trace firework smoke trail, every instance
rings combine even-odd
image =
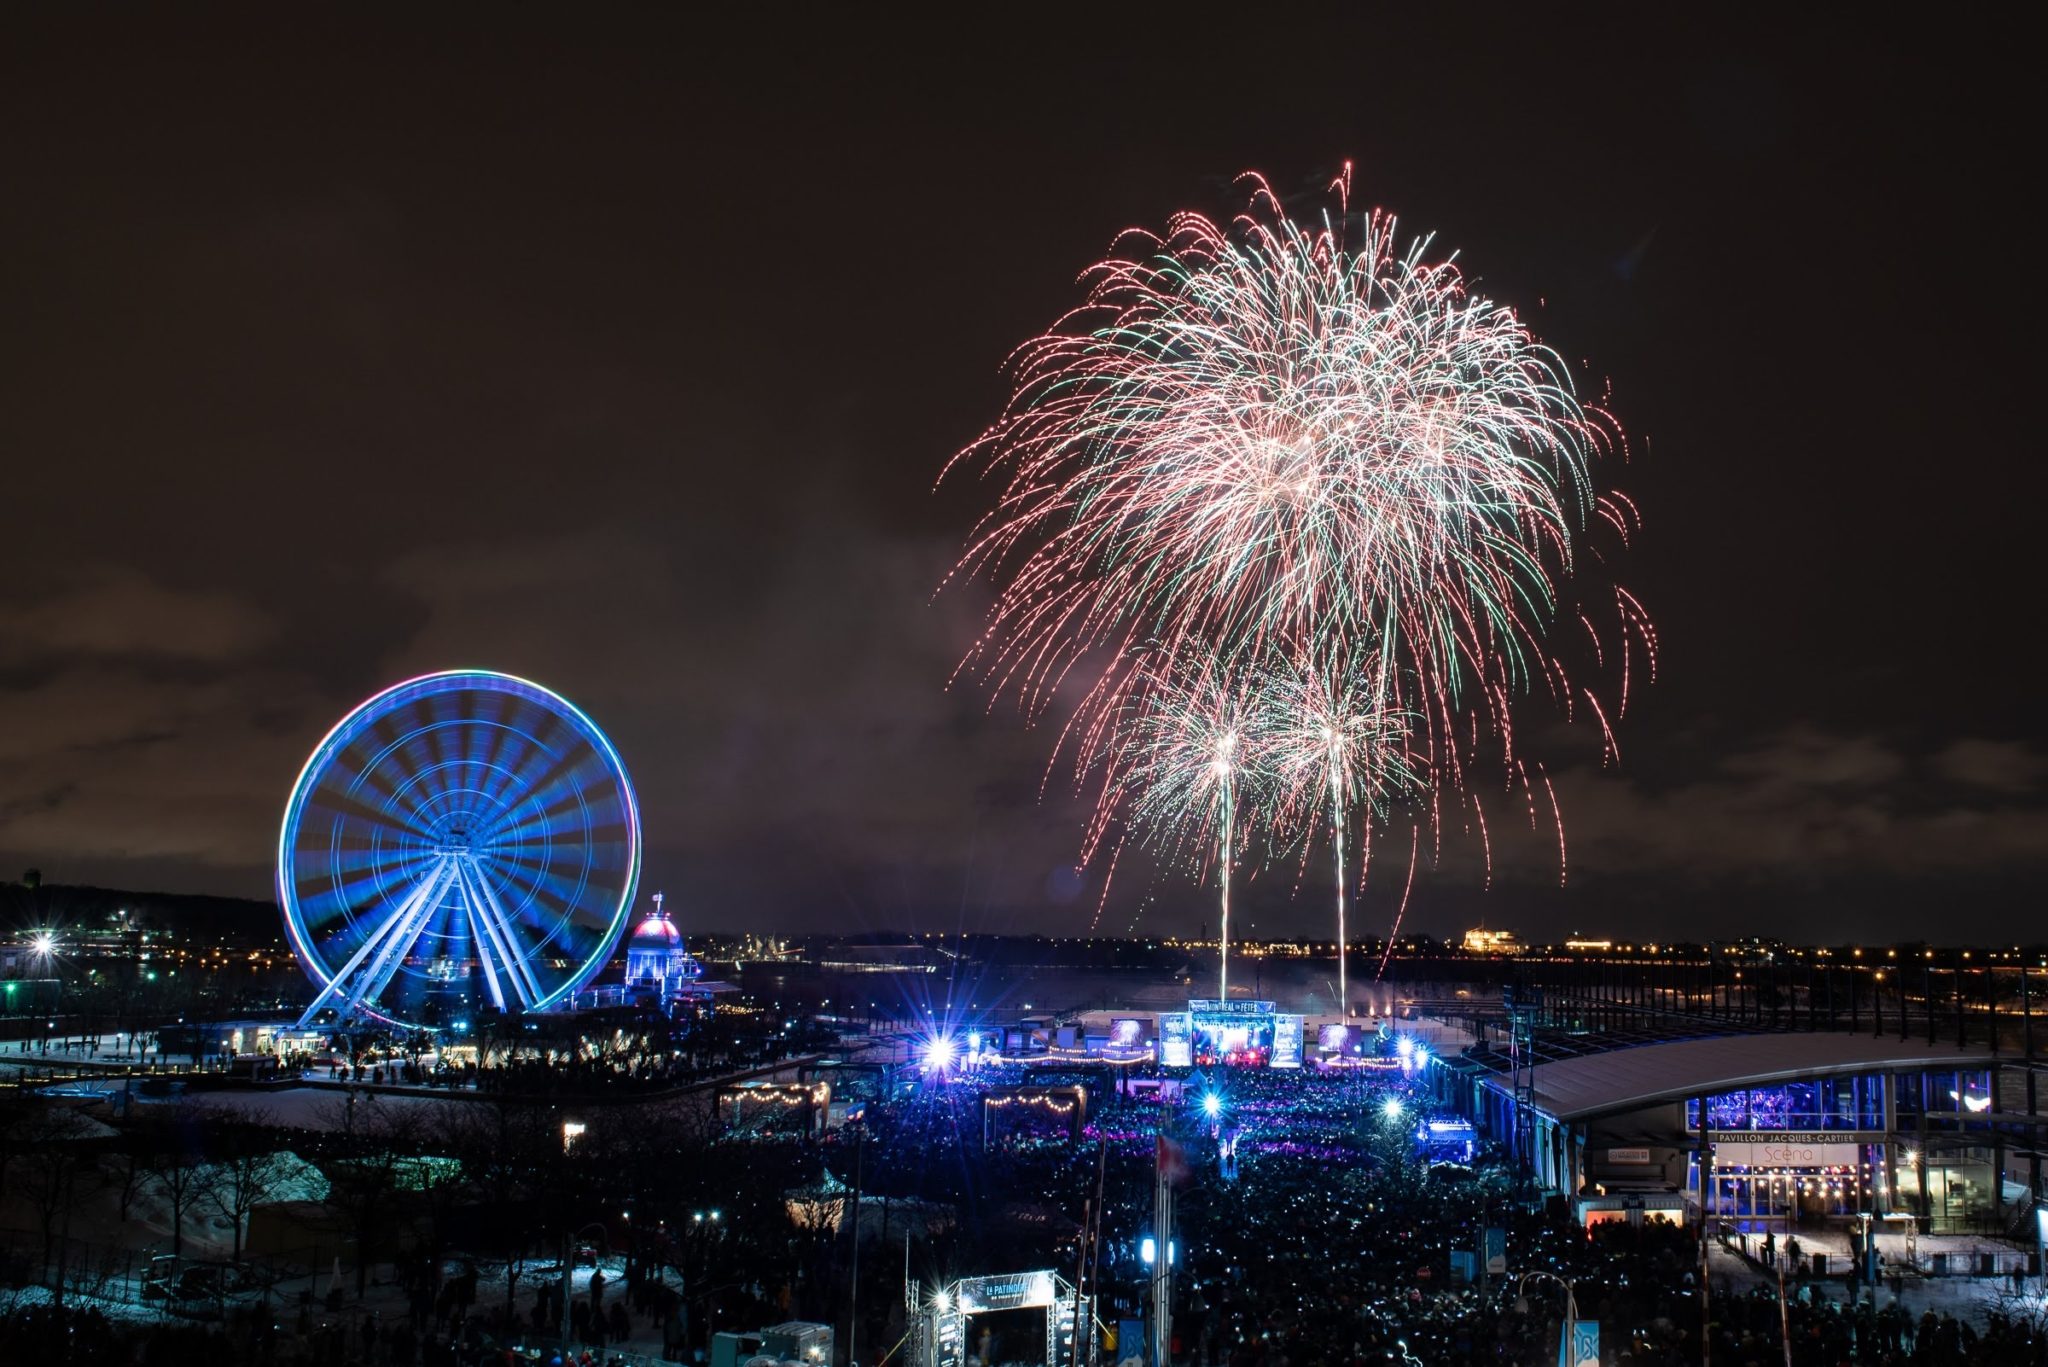
[[[1227,1000],[1232,869],[1240,856],[1240,815],[1250,797],[1255,804],[1268,788],[1268,776],[1256,724],[1256,700],[1232,685],[1213,664],[1157,657],[1138,665],[1143,686],[1132,690],[1122,711],[1104,728],[1105,748],[1091,759],[1103,778],[1089,846],[1098,842],[1102,830],[1119,821],[1133,828],[1169,859],[1188,859],[1198,870],[1213,857],[1220,890],[1219,1000]]]
[[[1311,839],[1325,798],[1328,803],[1328,828],[1335,863],[1339,1006],[1349,1016],[1346,839],[1352,813],[1361,805],[1378,813],[1424,787],[1423,771],[1407,746],[1414,715],[1401,709],[1392,686],[1377,670],[1377,660],[1328,662],[1298,657],[1277,663],[1264,674],[1259,700],[1260,745],[1267,758],[1277,810],[1269,826],[1277,832],[1298,830],[1304,843]]]
[[[1590,487],[1593,459],[1620,445],[1619,427],[1576,395],[1566,367],[1509,308],[1472,293],[1452,258],[1432,259],[1427,237],[1400,249],[1391,216],[1348,214],[1348,167],[1333,216],[1298,224],[1257,176],[1246,211],[1224,225],[1197,214],[1177,214],[1162,237],[1133,231],[1118,240],[1137,249],[1092,267],[1085,303],[1013,354],[1014,395],[995,424],[947,465],[977,467],[1001,489],[954,574],[990,577],[997,594],[985,631],[960,664],[997,694],[1014,693],[1034,718],[1061,696],[1080,695],[1055,747],[1094,763],[1125,752],[1123,736],[1163,673],[1152,661],[1199,659],[1204,670],[1244,680],[1275,657],[1373,658],[1379,678],[1400,680],[1437,813],[1444,790],[1462,792],[1481,751],[1514,772],[1514,712],[1524,694],[1546,691],[1568,716],[1585,694],[1570,682],[1549,630],[1582,611],[1565,597],[1589,522],[1628,534],[1634,507]],[[1171,785],[1122,784],[1111,775],[1082,854],[1092,858],[1116,803],[1143,799],[1153,823]],[[1633,634],[1654,661],[1654,641],[1638,604],[1617,592],[1624,705]]]

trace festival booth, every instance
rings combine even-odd
[[[1418,1125],[1415,1135],[1415,1155],[1425,1164],[1450,1163],[1469,1167],[1474,1163],[1478,1145],[1477,1128],[1469,1121],[1451,1118],[1426,1119]]]
[[[723,1086],[714,1093],[715,1112],[729,1130],[756,1133],[794,1130],[808,1134],[822,1133],[831,1118],[831,1085],[825,1082],[781,1083],[757,1079]]]
[[[1638,1192],[1578,1197],[1574,1202],[1575,1217],[1587,1231],[1604,1224],[1624,1223],[1634,1227],[1658,1223],[1682,1226],[1687,1223],[1689,1202],[1684,1193]]]
[[[1081,1086],[1036,1087],[1018,1086],[992,1088],[981,1096],[983,1146],[995,1139],[1008,1137],[1035,1138],[1057,1135],[1072,1140],[1079,1139],[1087,1119],[1087,1091]]]

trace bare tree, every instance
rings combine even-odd
[[[289,1170],[290,1156],[244,1140],[212,1166],[212,1180],[207,1184],[206,1197],[232,1224],[233,1260],[241,1262],[248,1218],[255,1207],[269,1200]]]
[[[112,1165],[120,1219],[124,1224],[129,1220],[134,1199],[138,1195],[149,1178],[153,1154],[136,1136],[129,1135],[115,1153]]]
[[[215,1174],[205,1163],[207,1140],[204,1115],[195,1107],[180,1104],[152,1122],[152,1157],[149,1170],[149,1181],[168,1203],[172,1221],[173,1255],[182,1255],[184,1226],[187,1217],[209,1197]]]
[[[20,1155],[30,1152],[36,1147],[35,1130],[45,1107],[29,1098],[29,1094],[18,1088],[0,1092],[0,1191],[8,1190],[13,1164]]]
[[[520,1255],[524,1254],[534,1233],[530,1223],[521,1221],[519,1208],[540,1182],[544,1165],[561,1153],[560,1131],[547,1107],[509,1097],[494,1096],[451,1109],[443,1137],[462,1162],[466,1177],[476,1186],[498,1225],[498,1242],[506,1258],[506,1311],[513,1314]]]
[[[45,1108],[23,1135],[32,1141],[11,1168],[12,1186],[24,1196],[36,1216],[42,1241],[41,1275],[47,1275],[76,1199],[79,1172],[92,1164],[87,1152],[91,1139],[106,1132],[76,1110],[66,1107]],[[61,1262],[54,1285],[56,1298],[61,1302],[64,1277]]]
[[[423,1122],[418,1113],[408,1107],[379,1103],[374,1092],[359,1104],[353,1092],[342,1103],[347,1113],[341,1117],[350,1155],[329,1166],[330,1202],[347,1220],[357,1246],[356,1284],[358,1297],[366,1293],[369,1267],[393,1220],[393,1199],[399,1190],[402,1165],[417,1149]]]

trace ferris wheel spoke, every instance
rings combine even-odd
[[[350,762],[341,766],[337,779],[346,775],[347,788],[340,788],[338,782],[328,785],[335,797],[364,812],[366,819],[383,824],[398,823],[408,825],[401,799],[410,783],[418,776],[419,768],[412,755],[413,730],[395,738],[366,736],[345,756]],[[424,830],[412,826],[416,833],[425,834]]]
[[[498,726],[496,741],[490,752],[487,768],[489,783],[479,785],[495,803],[504,804],[507,794],[525,791],[530,787],[529,771],[544,768],[553,762],[554,752],[541,742],[532,729],[539,719],[521,718],[526,727],[509,721]]]
[[[590,871],[576,853],[560,850],[524,855],[498,848],[479,859],[480,866],[488,868],[494,876],[493,888],[516,906],[516,914],[506,917],[506,923],[538,926],[559,916],[563,909],[580,905],[582,895],[590,883]]]
[[[572,754],[556,755],[541,751],[549,761],[547,768],[539,774],[521,776],[522,801],[503,808],[508,817],[531,809],[550,815],[567,809],[583,797],[587,786],[576,778],[584,766],[584,759]],[[503,820],[489,828],[491,834],[521,828],[528,818],[521,817],[508,827]]]
[[[424,839],[430,837],[431,831],[413,821],[406,809],[393,807],[396,791],[385,791],[382,802],[374,802],[353,792],[330,789],[313,794],[301,823],[309,825],[316,819],[327,819],[343,829],[393,830]]]
[[[434,857],[430,854],[407,853],[396,856],[364,850],[347,853],[332,862],[333,884],[324,899],[343,909],[357,904],[368,895],[393,886],[415,885],[431,869]]]
[[[589,848],[592,858],[601,862],[605,849],[623,846],[629,837],[624,823],[612,821],[585,808],[554,813],[531,811],[523,814],[515,824],[497,829],[487,847],[494,858],[541,868],[565,850]]]

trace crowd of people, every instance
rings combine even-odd
[[[2038,1313],[1997,1312],[1982,1329],[1926,1306],[1927,1292],[1913,1287],[1914,1311],[1889,1287],[1794,1280],[1782,1302],[1773,1280],[1715,1266],[1708,1286],[1696,1227],[1654,1221],[1580,1227],[1565,1200],[1522,1200],[1500,1152],[1482,1152],[1472,1164],[1432,1163],[1415,1130],[1432,1106],[1424,1070],[1310,1069],[1207,1069],[1162,1094],[1132,1075],[1111,1086],[1094,1074],[1088,1125],[1077,1148],[1055,1119],[1003,1126],[978,1160],[965,1149],[951,1157],[977,1172],[977,1200],[997,1193],[1050,1210],[1079,1209],[1094,1140],[1109,1147],[1102,1188],[1108,1196],[1098,1310],[1106,1324],[1143,1325],[1150,1274],[1133,1235],[1150,1227],[1155,1135],[1167,1134],[1186,1164],[1176,1189],[1176,1224],[1185,1254],[1175,1294],[1176,1359],[1203,1367],[1298,1367],[1385,1362],[1447,1367],[1555,1361],[1570,1288],[1578,1320],[1599,1322],[1603,1364],[1699,1364],[1704,1342],[1714,1364],[1785,1363],[1808,1367],[1842,1364],[2048,1364],[2048,1338]],[[943,1116],[963,1112],[978,1092],[1016,1085],[1090,1081],[1087,1072],[997,1067],[954,1083],[952,1095],[930,1089],[890,1104],[902,1137],[959,1133]],[[1509,1274],[1481,1276],[1486,1228],[1503,1232]],[[989,1343],[990,1362],[1003,1362],[1020,1344]],[[1013,1259],[1048,1256],[1017,1245]]]
[[[845,1069],[840,1100],[857,1103],[846,1126],[822,1135],[802,1106],[699,1136],[686,1166],[662,1151],[649,1184],[605,1183],[595,1170],[563,1213],[633,1194],[636,1228],[686,1187],[725,1207],[727,1236],[666,1245],[667,1275],[638,1264],[587,1277],[565,1301],[559,1271],[519,1280],[479,1294],[476,1271],[399,1274],[411,1305],[380,1320],[361,1303],[301,1302],[294,1317],[233,1319],[212,1331],[229,1360],[483,1367],[518,1342],[574,1344],[565,1360],[655,1341],[683,1362],[707,1347],[708,1326],[754,1328],[791,1318],[844,1324],[856,1267],[862,1365],[906,1330],[901,1276],[930,1288],[964,1274],[1083,1267],[1099,1320],[1118,1331],[1117,1363],[1144,1334],[1151,1276],[1138,1236],[1151,1228],[1157,1165],[1170,1164],[1178,1248],[1172,1334],[1178,1367],[1345,1367],[1376,1362],[1468,1367],[1555,1362],[1567,1310],[1599,1326],[1604,1365],[1729,1364],[2048,1365],[2039,1300],[1969,1322],[1939,1312],[1926,1292],[1789,1275],[1786,1295],[1760,1264],[1738,1274],[1732,1252],[1704,1263],[1697,1228],[1657,1222],[1650,1214],[1585,1230],[1562,1198],[1533,1201],[1496,1150],[1445,1160],[1420,1139],[1437,1107],[1434,1064],[1279,1069],[1211,1066],[1166,1077],[1148,1065],[974,1060],[906,1079]],[[543,1093],[661,1084],[710,1060],[654,1049],[519,1057],[480,1071],[477,1089]],[[49,1337],[97,1344],[105,1328],[26,1309],[0,1318],[0,1360]],[[984,1367],[1038,1360],[1039,1329],[990,1324],[973,1349]],[[344,1136],[286,1135],[305,1153],[353,1163],[366,1129]],[[532,1161],[549,1182],[565,1173],[553,1128]],[[850,1227],[900,1254],[859,1259]],[[1045,1104],[1012,1105],[984,1127],[985,1101],[1026,1095]],[[1508,1272],[1485,1273],[1489,1231],[1498,1231]],[[702,1288],[685,1316],[675,1287]],[[1062,1087],[1085,1092],[1082,1124]],[[375,1062],[402,1079],[410,1060]]]

